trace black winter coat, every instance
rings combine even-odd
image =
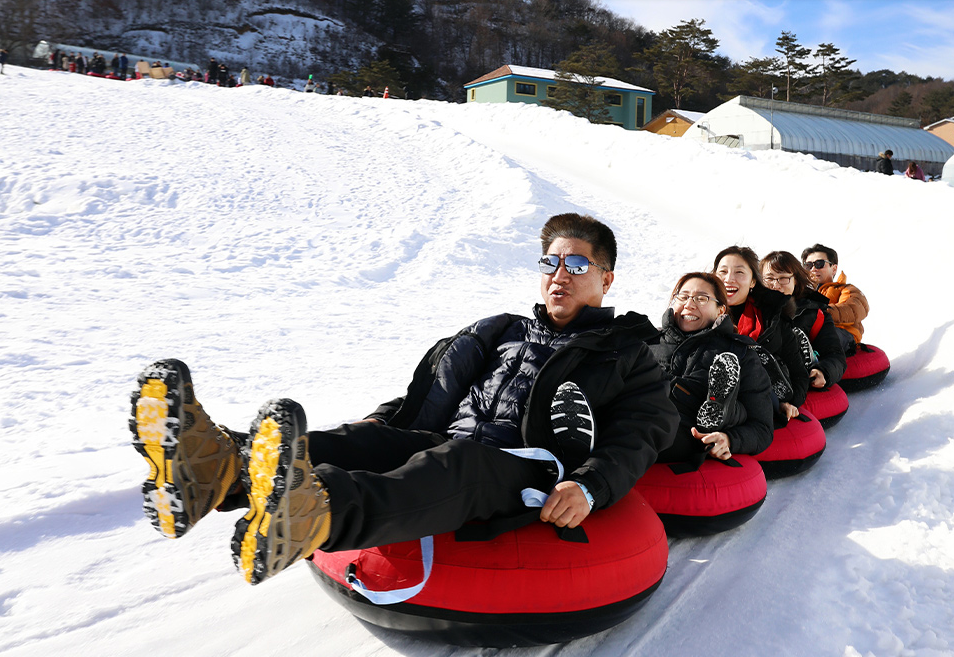
[[[876,160],[875,169],[876,172],[888,175],[894,175],[894,169],[892,160],[882,155]]]
[[[797,309],[793,324],[802,330],[811,339],[811,331],[819,312],[823,313],[824,319],[823,323],[815,338],[811,340],[812,346],[817,355],[817,361],[812,367],[821,371],[825,376],[827,388],[841,380],[846,370],[846,356],[831,316],[827,309],[829,301],[826,296],[813,290],[808,290],[803,297],[795,299]]]
[[[624,497],[655,460],[658,452],[670,446],[678,425],[678,413],[669,399],[669,384],[643,340],[658,333],[645,316],[631,312],[613,319],[603,328],[584,331],[553,352],[533,382],[522,418],[521,433],[526,447],[542,447],[558,455],[559,451],[550,422],[550,405],[559,384],[572,379],[586,394],[595,416],[597,428],[596,443],[587,461],[564,478],[584,484],[595,499],[595,508],[604,508]],[[405,396],[384,404],[369,416],[397,427],[443,433],[475,380],[485,373],[498,340],[512,323],[526,319],[517,315],[503,314],[483,319],[434,345],[419,364]],[[541,305],[534,310],[539,321],[546,313]]]
[[[762,316],[763,329],[755,341],[772,354],[787,377],[794,393],[790,399],[780,399],[797,407],[805,402],[810,381],[809,374],[800,350],[798,340],[792,331],[794,314],[796,309],[794,302],[789,296],[763,286],[757,285],[749,294]]]
[[[659,339],[650,342],[650,350],[671,381],[671,396],[680,414],[680,432],[688,434],[691,427],[695,427],[698,410],[707,397],[709,371],[716,354],[727,352],[737,355],[740,365],[740,380],[737,402],[745,413],[735,413],[736,424],[722,429],[729,437],[730,452],[741,454],[757,454],[770,447],[773,437],[773,410],[770,380],[758,357],[749,347],[754,343],[750,338],[737,334],[732,323],[727,316],[719,317],[712,327],[693,333],[686,334],[675,325],[672,308],[665,312]]]

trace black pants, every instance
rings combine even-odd
[[[853,355],[858,348],[853,335],[846,330],[839,327],[835,327],[836,334],[838,335],[841,345],[847,357],[848,356]]]
[[[451,440],[437,433],[400,429],[370,422],[342,425],[332,431],[309,431],[309,454],[318,477],[328,489],[331,507],[331,535],[321,549],[329,552],[378,546],[456,530],[468,521],[516,515],[527,510],[519,494],[523,488],[532,487],[548,493],[556,480],[544,464],[512,455],[499,449],[468,440]]]

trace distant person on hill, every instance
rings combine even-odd
[[[303,407],[289,399],[272,400],[261,407],[248,435],[214,424],[196,399],[188,367],[176,359],[158,361],[141,372],[133,397],[131,427],[135,449],[149,462],[143,509],[158,531],[170,538],[181,537],[231,493],[252,507],[236,524],[231,544],[234,562],[249,583],[258,584],[319,549],[328,552],[367,548],[452,532],[473,519],[506,519],[511,529],[538,521],[575,528],[594,510],[608,508],[624,497],[672,440],[680,418],[669,397],[671,387],[644,341],[658,333],[645,316],[632,312],[619,316],[602,302],[615,278],[616,240],[610,228],[587,215],[563,214],[549,218],[541,233],[542,256],[537,258],[541,299],[528,317],[505,313],[486,318],[435,344],[418,365],[405,395],[383,404],[363,420],[328,430],[308,431]],[[543,505],[524,502],[524,490]]]
[[[251,84],[251,77],[247,67],[243,67],[240,72],[239,79],[239,85],[243,86]]]
[[[370,85],[369,85],[365,87],[363,94],[366,97],[373,97],[375,96],[375,92],[373,90]]]
[[[116,53],[111,60],[110,65],[113,72],[114,76],[119,76],[120,62],[118,53]]]
[[[219,68],[218,63],[214,57],[210,57],[205,81],[209,84],[216,84],[218,77],[218,72]]]
[[[8,59],[8,51],[5,49],[0,49],[0,74],[4,74],[4,69]]]
[[[905,177],[922,181],[925,181],[925,176],[921,167],[914,161],[910,161],[906,169],[905,173]]]
[[[121,53],[119,60],[119,74],[120,78],[124,80],[127,78],[128,66],[129,61],[125,53]]]
[[[847,283],[845,273],[838,273],[838,256],[835,250],[821,244],[816,244],[803,250],[801,257],[803,265],[808,272],[818,291],[829,299],[829,310],[845,352],[850,355],[855,352],[857,343],[861,343],[864,329],[861,322],[869,313],[869,305],[864,294],[856,287]]]
[[[267,73],[263,81],[263,84],[272,87],[276,86],[275,85],[275,83],[272,77],[268,74]]]
[[[876,163],[875,168],[876,172],[888,175],[894,175],[894,167],[891,159],[893,156],[893,151],[889,149],[879,154],[879,157]]]
[[[312,75],[310,75],[304,86],[303,92],[307,93],[315,93],[315,84]]]
[[[227,87],[229,79],[229,71],[227,67],[224,63],[220,63],[218,70],[218,75],[217,82],[218,86],[223,87]]]

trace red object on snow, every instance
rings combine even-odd
[[[760,465],[750,455],[737,455],[727,462],[708,457],[697,470],[691,470],[686,463],[656,463],[637,481],[635,489],[640,492],[662,520],[668,534],[673,537],[709,535],[739,526],[754,516],[765,500],[767,489],[766,478]]]
[[[827,389],[810,388],[805,402],[799,409],[801,413],[806,411],[818,419],[823,428],[828,428],[835,424],[846,414],[849,407],[849,402],[847,396],[842,388],[836,384]]]
[[[389,88],[386,86],[384,90],[383,97],[384,98],[389,98]]]
[[[800,415],[790,420],[786,426],[775,430],[772,443],[766,450],[754,456],[761,464],[767,478],[772,479],[789,476],[803,472],[815,464],[825,450],[826,440],[824,430],[818,420],[809,412],[800,412]]]
[[[362,550],[331,553],[316,551],[309,562],[316,577],[332,596],[360,619],[376,625],[415,634],[432,636],[459,645],[503,646],[560,643],[610,628],[632,615],[658,587],[666,570],[669,548],[661,521],[638,492],[633,491],[608,509],[593,512],[582,524],[588,543],[561,541],[552,525],[538,521],[487,541],[457,542],[454,532],[434,536],[434,567],[422,591],[405,602],[378,606],[352,590],[345,575],[353,563],[354,574],[372,591],[391,590],[417,585],[424,574],[419,540]]]
[[[847,358],[847,366],[845,374],[839,384],[847,392],[853,392],[869,388],[880,384],[886,377],[890,369],[890,362],[884,351],[872,345],[859,344],[855,353]]]

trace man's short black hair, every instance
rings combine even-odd
[[[836,250],[818,243],[817,243],[812,246],[807,248],[802,251],[801,258],[802,262],[805,262],[806,258],[812,253],[817,252],[824,252],[826,255],[826,259],[832,264],[838,264],[838,256]]]
[[[546,254],[552,244],[557,238],[578,239],[586,242],[591,245],[596,263],[611,271],[615,269],[617,254],[617,245],[614,233],[608,226],[590,216],[573,213],[565,213],[551,217],[546,223],[541,231],[542,253]]]

